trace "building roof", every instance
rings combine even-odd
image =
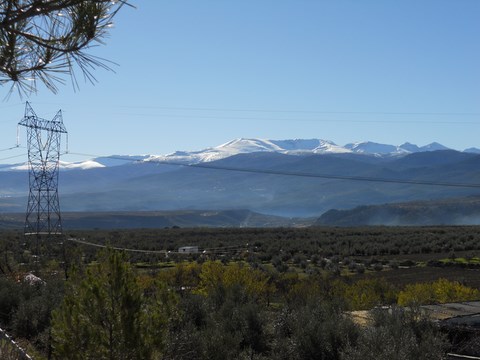
[[[449,303],[442,304],[426,305],[420,307],[433,320],[446,320],[459,317],[463,318],[468,316],[469,317],[480,317],[480,301],[471,301],[467,302]]]

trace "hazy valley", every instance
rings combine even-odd
[[[399,147],[365,142],[341,147],[324,140],[288,140],[274,142],[251,139],[240,139],[221,146],[194,153],[180,152],[165,156],[116,156],[94,159],[85,163],[67,166],[63,164],[60,174],[59,189],[62,211],[75,213],[88,212],[99,216],[104,212],[129,214],[131,220],[134,212],[139,212],[129,224],[150,227],[150,223],[160,226],[269,226],[276,225],[289,226],[299,222],[291,218],[311,218],[300,223],[314,223],[328,225],[373,225],[477,224],[480,217],[480,207],[475,196],[480,196],[480,189],[473,186],[480,183],[480,156],[472,149],[468,152],[449,150],[439,144],[432,144],[423,148],[410,144]],[[23,213],[27,199],[28,177],[25,166],[4,167],[0,173],[0,210],[4,213]],[[173,211],[170,215],[163,214],[154,221],[144,212],[164,212]],[[109,213],[96,227],[102,227],[101,222],[111,223]],[[439,181],[457,186],[444,186],[434,185]],[[201,215],[210,212],[214,217]]]

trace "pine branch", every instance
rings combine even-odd
[[[86,81],[96,82],[92,72],[96,68],[111,69],[104,60],[88,54],[88,50],[96,43],[103,44],[102,39],[106,37],[115,15],[125,5],[132,6],[125,1],[95,0],[6,0],[0,2],[0,84],[13,83],[12,87],[18,86],[20,92],[35,92],[37,88],[37,79],[53,92],[57,92],[57,84],[64,84],[60,75],[70,75],[75,88],[79,88],[74,69],[80,70]]]

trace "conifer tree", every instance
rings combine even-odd
[[[42,82],[50,91],[57,92],[57,83],[63,83],[62,75],[68,74],[72,76],[73,84],[77,85],[74,68],[78,67],[87,80],[94,81],[95,79],[91,71],[98,67],[108,69],[106,62],[88,53],[89,49],[96,44],[102,43],[112,25],[112,19],[121,7],[126,4],[126,0],[1,0],[0,5],[0,84],[12,83],[18,86],[19,91],[29,93],[37,90],[37,82]]]
[[[88,269],[84,280],[80,281],[73,276],[68,282],[68,287],[62,304],[53,314],[52,329],[54,354],[59,359],[88,359],[107,360],[149,359],[158,343],[149,336],[153,334],[158,335],[159,322],[161,322],[154,309],[150,310],[148,300],[137,282],[131,265],[125,261],[125,255],[109,250],[102,254],[97,264]]]

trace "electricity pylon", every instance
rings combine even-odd
[[[26,104],[24,119],[18,124],[27,128],[28,153],[29,183],[29,193],[25,224],[24,235],[37,235],[37,237],[44,235],[62,235],[62,226],[58,192],[58,175],[60,152],[60,142],[62,134],[68,134],[63,123],[62,114],[60,109],[52,120],[46,120],[38,117],[33,110],[28,101]]]

